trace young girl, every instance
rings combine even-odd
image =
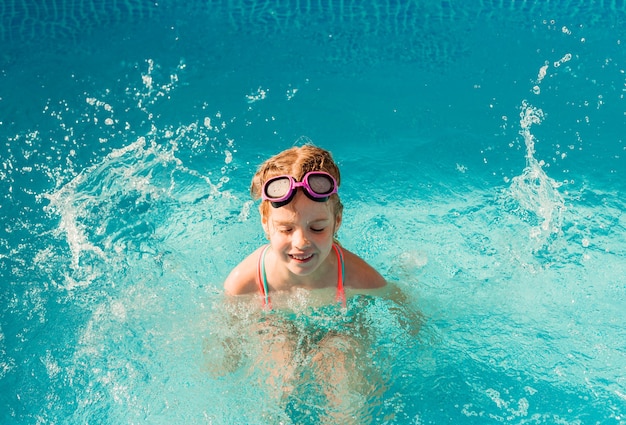
[[[257,249],[232,270],[225,282],[225,291],[233,303],[232,335],[224,345],[234,365],[242,361],[239,353],[250,359],[250,375],[259,377],[259,388],[269,388],[269,398],[274,398],[289,423],[370,423],[377,406],[382,406],[382,394],[386,387],[384,376],[386,356],[376,364],[367,360],[370,356],[379,355],[374,343],[375,335],[384,334],[371,328],[386,321],[379,306],[372,315],[367,312],[368,295],[358,298],[358,294],[380,295],[384,298],[397,299],[399,294],[376,270],[355,254],[340,246],[335,236],[341,225],[343,207],[338,195],[340,180],[339,169],[328,151],[311,145],[289,148],[266,161],[259,168],[252,181],[251,194],[256,199],[261,199],[260,209],[262,226],[270,243]],[[241,295],[258,294],[262,307],[273,312],[265,315],[249,306],[257,301]],[[280,423],[282,418],[267,418],[266,423]],[[347,304],[346,291],[351,298]]]
[[[227,295],[261,294],[264,306],[270,309],[276,294],[284,301],[295,289],[317,290],[335,288],[335,301],[346,304],[345,289],[376,289],[386,286],[386,280],[361,258],[339,245],[335,236],[341,224],[343,207],[338,195],[340,172],[329,151],[310,145],[288,149],[265,161],[259,168],[252,181],[251,192],[254,199],[262,198],[260,209],[262,225],[269,243],[255,251],[234,268],[226,280],[224,286]],[[322,295],[327,291],[320,291],[323,300],[329,298]]]

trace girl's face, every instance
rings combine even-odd
[[[341,223],[341,215],[335,216],[331,202],[316,202],[311,200],[298,190],[294,198],[289,204],[279,208],[270,208],[270,212],[262,221],[265,232],[269,235],[271,247],[278,257],[278,261],[284,264],[289,271],[298,276],[312,276],[326,260],[332,248],[333,238]]]

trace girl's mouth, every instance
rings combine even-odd
[[[289,257],[294,260],[298,262],[306,262],[310,260],[313,256],[313,254],[309,254],[303,255],[305,254],[299,255],[289,254]]]

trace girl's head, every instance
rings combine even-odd
[[[322,171],[327,173],[334,177],[339,187],[340,183],[340,172],[329,151],[308,144],[303,146],[290,148],[274,156],[262,163],[253,178],[250,190],[252,196],[255,200],[261,198],[264,184],[271,178],[283,175],[288,175],[300,182],[307,173],[314,171]],[[332,194],[327,202],[331,205],[335,217],[341,217],[343,206],[337,194]],[[262,218],[265,221],[269,215],[272,207],[269,201],[261,201],[260,210]]]
[[[254,176],[251,187],[251,194],[255,199],[262,198],[260,209],[262,225],[272,248],[275,268],[283,266],[290,272],[290,276],[303,278],[324,272],[329,264],[328,260],[334,241],[334,237],[341,224],[342,218],[342,205],[337,194],[329,183],[328,176],[311,174],[303,183],[304,176],[312,172],[322,172],[333,177],[338,187],[340,179],[339,170],[328,151],[309,145],[304,145],[286,150],[264,162]],[[290,176],[286,179],[277,179],[264,189],[264,185],[271,179],[280,176]],[[293,197],[287,195],[290,190]],[[262,196],[265,189],[267,196]],[[269,195],[272,201],[266,199]],[[326,199],[325,194],[330,194]]]

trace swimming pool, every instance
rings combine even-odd
[[[331,150],[342,169],[341,195],[346,209],[339,240],[401,285],[422,317],[417,336],[406,332],[394,307],[372,299],[353,301],[377,340],[358,367],[377,387],[352,405],[362,422],[406,424],[473,423],[626,423],[626,262],[624,185],[626,60],[625,41],[626,5],[621,1],[378,1],[366,6],[354,1],[191,1],[59,2],[3,2],[2,7],[0,87],[1,184],[0,423],[317,423],[328,412],[315,389],[300,387],[286,404],[260,383],[266,377],[243,360],[229,368],[218,340],[234,331],[224,323],[221,283],[231,268],[264,240],[247,186],[260,160],[305,139]]]

